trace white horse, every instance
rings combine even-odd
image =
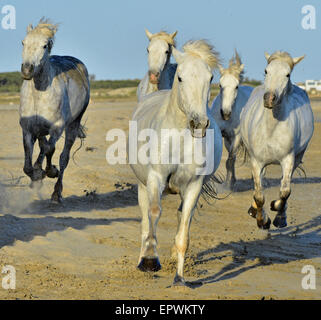
[[[148,62],[149,70],[143,79],[140,83],[138,87],[137,92],[138,101],[140,101],[148,94],[156,91],[161,90],[171,89],[173,82],[177,66],[176,64],[171,64],[170,60],[172,53],[172,48],[176,46],[175,40],[176,34],[177,36],[177,31],[171,34],[169,34],[163,31],[155,34],[150,33],[146,28],[145,32],[149,40],[149,45],[147,49],[148,55]]]
[[[241,113],[253,90],[253,88],[249,86],[240,86],[243,80],[244,66],[237,52],[235,52],[235,56],[230,60],[228,69],[219,66],[220,74],[220,94],[214,99],[211,110],[213,117],[220,128],[224,139],[225,146],[228,152],[228,158],[226,162],[227,175],[226,180],[226,186],[232,190],[236,182],[235,171],[235,164],[237,152],[239,149],[241,141],[240,128],[240,119]]]
[[[213,176],[220,163],[222,151],[222,137],[219,128],[210,114],[208,107],[210,84],[213,77],[211,72],[218,65],[218,55],[209,44],[202,40],[186,43],[182,53],[173,47],[173,55],[178,64],[172,90],[155,92],[144,99],[138,106],[133,116],[133,121],[137,121],[138,133],[146,129],[153,129],[157,134],[151,145],[156,146],[156,152],[151,152],[150,158],[163,159],[167,149],[171,149],[171,157],[180,159],[180,161],[168,163],[160,161],[156,162],[150,161],[146,164],[139,163],[130,165],[138,179],[138,198],[142,216],[142,244],[138,268],[143,271],[158,271],[161,267],[156,249],[157,244],[156,235],[157,224],[161,214],[161,197],[166,186],[171,190],[180,194],[182,202],[178,212],[179,224],[175,242],[178,262],[177,273],[174,281],[174,285],[184,285],[183,271],[185,255],[189,242],[189,234],[191,219],[207,177]],[[209,172],[205,172],[205,168],[194,161],[184,162],[185,155],[190,155],[194,158],[197,151],[192,148],[196,140],[200,142],[213,159],[213,167]],[[214,139],[209,143],[206,136],[207,129],[214,129]],[[171,130],[168,135],[172,142],[160,140],[165,129]],[[180,143],[182,137],[186,138],[182,147]]]
[[[286,215],[287,201],[291,192],[290,183],[294,171],[300,164],[313,133],[314,127],[314,119],[309,99],[306,92],[291,83],[290,76],[293,69],[304,57],[292,58],[288,53],[277,51],[273,55],[265,54],[268,64],[265,71],[265,80],[264,85],[256,87],[242,113],[241,120],[241,131],[242,139],[249,154],[255,187],[254,200],[249,210],[249,214],[257,219],[257,223],[260,228],[269,229],[271,221],[263,208],[265,200],[262,190],[262,172],[265,167],[271,164],[281,164],[283,174],[280,189],[280,199],[271,202],[271,210],[278,212],[272,224],[279,228],[287,227]]]
[[[53,201],[60,202],[62,198],[62,183],[64,171],[69,163],[70,151],[77,137],[84,138],[84,134],[80,122],[89,102],[90,92],[87,69],[81,61],[72,57],[50,56],[54,41],[54,37],[58,27],[42,19],[34,29],[30,24],[23,42],[23,61],[21,69],[21,74],[24,79],[21,90],[20,122],[23,132],[23,141],[25,153],[25,159],[24,172],[30,177],[33,182],[42,180],[46,176],[50,178],[58,178],[52,197]],[[62,134],[65,130],[65,143],[63,151],[60,157],[60,172],[51,162],[55,150],[55,144]],[[34,143],[39,140],[40,153],[36,163],[32,165],[32,159]],[[46,170],[42,171],[42,164],[45,157],[47,158]],[[48,142],[46,135],[50,136]]]

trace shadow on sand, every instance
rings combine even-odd
[[[251,179],[238,179],[234,188],[233,192],[246,192],[252,190],[254,190],[253,180]],[[316,184],[321,183],[321,177],[297,177],[292,179],[291,184]],[[281,179],[271,178],[264,178],[262,184],[263,182],[264,189],[280,186],[280,183]]]
[[[286,264],[290,262],[321,257],[321,215],[307,222],[296,226],[286,228],[281,234],[279,230],[273,230],[268,233],[266,239],[225,243],[221,243],[217,246],[201,252],[196,257],[195,265],[200,265],[209,263],[216,260],[221,260],[227,257],[232,257],[233,261],[224,266],[221,270],[213,274],[188,283],[188,287],[197,288],[207,284],[218,282],[224,280],[232,279],[249,270],[268,265],[277,264]]]

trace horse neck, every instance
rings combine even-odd
[[[177,79],[175,79],[172,87],[168,106],[166,114],[168,118],[172,121],[174,121],[178,128],[187,128],[187,119],[186,115],[183,111],[183,106],[181,106],[181,103],[178,97],[178,86]]]
[[[276,106],[271,110],[268,109],[263,106],[264,110],[264,115],[266,123],[266,127],[270,129],[272,131],[280,121],[284,121],[288,116],[291,107],[288,103],[288,99],[291,94],[293,90],[293,85],[290,81],[287,87],[281,102],[280,104]]]
[[[269,109],[264,107],[262,104],[264,117],[265,127],[268,133],[273,133],[273,132],[275,128],[280,122],[285,120],[287,118],[288,112],[287,104],[286,99],[287,101],[287,96],[285,96],[282,101],[280,105],[275,106],[272,110]]]
[[[169,58],[166,63],[163,70],[162,71],[160,76],[160,80],[158,86],[158,90],[161,90],[165,88],[169,88],[170,86],[170,69],[171,65],[170,62],[170,58]]]
[[[146,95],[154,92],[158,91],[158,85],[156,84],[152,84],[149,80],[148,78],[147,86]]]
[[[34,86],[37,91],[46,91],[46,89],[50,86],[52,79],[52,75],[51,77],[52,71],[52,66],[51,68],[50,58],[49,58],[44,62],[43,67],[40,72],[36,75],[34,76],[33,81]]]

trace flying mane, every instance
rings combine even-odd
[[[243,81],[244,77],[244,69],[240,66],[242,66],[242,62],[240,57],[237,51],[235,51],[235,55],[230,59],[229,63],[229,67],[226,69],[222,69],[221,73],[223,77],[224,74],[231,74],[237,78],[241,82]]]
[[[176,47],[176,43],[175,39],[173,39],[171,35],[164,31],[160,31],[159,33],[156,33],[152,35],[151,40],[154,39],[161,39],[165,41],[169,44],[173,46],[174,47]]]
[[[48,39],[52,39],[53,40],[55,35],[58,30],[58,24],[55,25],[51,23],[49,19],[46,19],[42,18],[39,22],[37,26],[35,28],[30,24],[28,28],[28,33],[36,35],[39,34],[46,36]]]
[[[212,70],[218,67],[220,61],[219,54],[214,48],[213,46],[208,43],[204,40],[199,40],[195,41],[190,41],[186,43],[183,47],[183,49],[185,53],[190,55],[197,56],[203,60],[209,65]]]
[[[290,67],[292,71],[294,67],[294,63],[293,60],[291,56],[288,52],[277,51],[271,55],[268,60],[268,64],[269,64],[274,60],[280,60],[286,62]]]

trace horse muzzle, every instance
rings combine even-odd
[[[226,112],[221,109],[221,114],[222,118],[224,121],[228,121],[229,120],[231,116],[231,112]]]
[[[160,73],[158,72],[154,73],[154,72],[149,71],[149,82],[156,85],[157,83],[158,85],[159,81]]]
[[[34,65],[29,63],[23,63],[21,67],[21,74],[24,80],[31,80],[33,78],[35,69]]]
[[[209,119],[206,119],[202,121],[193,119],[194,120],[190,120],[189,125],[191,133],[191,135],[195,138],[204,138],[206,135],[206,130],[210,127],[210,123]]]
[[[270,109],[274,109],[272,108],[276,106],[278,100],[276,94],[275,94],[271,92],[268,92],[264,94],[264,107]]]

